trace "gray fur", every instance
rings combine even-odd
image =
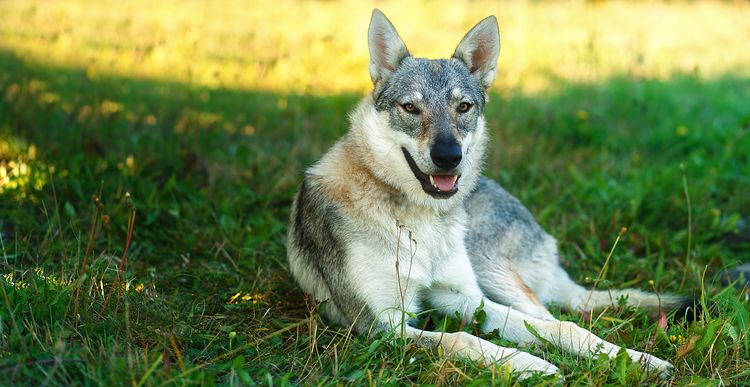
[[[293,217],[290,223],[290,247],[300,252],[302,256],[296,261],[309,275],[317,278],[317,282],[326,286],[330,299],[317,301],[328,301],[324,313],[334,321],[345,326],[354,325],[359,332],[366,332],[374,320],[374,314],[367,306],[352,290],[352,285],[343,271],[345,255],[341,240],[346,230],[341,230],[341,215],[335,203],[326,201],[314,184],[304,180],[295,198],[292,210]],[[312,293],[318,293],[313,290],[306,290]]]
[[[377,111],[389,111],[391,127],[416,137],[427,126],[433,126],[438,132],[447,133],[457,130],[464,135],[476,127],[476,122],[486,102],[484,90],[470,74],[468,68],[456,59],[431,60],[420,58],[406,57],[390,78],[381,84],[375,94],[375,104]],[[415,115],[403,111],[402,104],[413,103],[423,114]],[[461,102],[468,102],[475,106],[469,112],[461,114],[455,110]],[[452,90],[459,90],[460,94],[454,95]],[[414,95],[421,95],[422,99],[415,99]]]
[[[480,177],[487,137],[482,113],[487,101],[486,90],[494,80],[500,39],[495,17],[485,18],[466,34],[450,59],[429,60],[411,57],[396,30],[380,11],[374,10],[368,35],[371,57],[369,70],[375,87],[352,114],[350,131],[307,171],[291,210],[287,253],[291,271],[304,291],[327,303],[326,316],[337,323],[353,327],[360,334],[391,328],[425,346],[440,346],[444,351],[488,363],[507,362],[515,371],[556,373],[558,368],[542,359],[513,349],[503,348],[463,332],[445,334],[420,330],[405,324],[428,304],[442,314],[470,316],[482,304],[488,317],[481,327],[484,332],[499,331],[501,336],[515,343],[541,342],[538,335],[532,335],[527,326],[532,326],[543,339],[577,355],[592,356],[600,352],[613,356],[622,349],[569,322],[557,321],[544,306],[553,302],[574,310],[615,306],[619,297],[630,297],[629,303],[657,309],[675,300],[666,295],[659,298],[636,290],[590,292],[572,281],[559,264],[556,240],[543,231],[523,205],[493,181]],[[672,365],[651,355],[628,349],[629,358],[666,375]]]
[[[542,240],[548,236],[536,222],[530,212],[524,207],[520,201],[511,195],[495,182],[483,177],[471,195],[467,199],[465,206],[470,222],[467,228],[466,241],[468,250],[474,253],[470,255],[473,265],[482,265],[481,260],[495,261],[499,252],[503,253],[501,259],[508,259],[520,261],[532,259],[532,253]],[[511,249],[501,249],[497,246],[511,246]]]

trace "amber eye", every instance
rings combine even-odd
[[[413,104],[409,103],[406,103],[402,105],[402,108],[407,112],[413,114],[418,114],[419,112],[419,110]]]
[[[461,102],[456,110],[460,113],[465,113],[469,111],[472,106],[472,104],[465,102]]]

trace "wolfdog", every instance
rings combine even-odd
[[[292,205],[288,236],[288,259],[291,271],[304,292],[325,303],[324,316],[363,335],[389,330],[424,347],[440,347],[447,353],[487,363],[506,363],[523,378],[533,373],[556,374],[559,369],[543,359],[515,349],[505,348],[465,332],[447,333],[423,330],[409,325],[415,315],[426,310],[470,319],[480,305],[487,316],[479,328],[488,333],[497,330],[502,338],[520,344],[546,341],[576,355],[593,356],[602,353],[613,356],[622,349],[571,322],[557,320],[544,305],[555,304],[572,311],[588,311],[618,306],[621,301],[658,313],[681,305],[682,297],[650,294],[637,290],[590,291],[573,282],[559,263],[556,240],[540,228],[526,207],[493,181],[480,176],[488,135],[482,111],[488,102],[488,89],[494,80],[500,45],[499,30],[495,16],[485,18],[464,35],[451,58],[433,60],[413,57],[386,16],[376,8],[371,16],[368,37],[370,55],[369,72],[374,86],[371,94],[362,100],[351,115],[351,129],[321,159],[308,169]],[[648,370],[667,376],[673,368],[670,363],[648,354],[627,349],[628,356]]]

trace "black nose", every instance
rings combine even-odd
[[[431,157],[435,165],[442,169],[447,170],[455,168],[462,161],[462,155],[461,148],[457,142],[439,141],[433,145],[431,152]]]

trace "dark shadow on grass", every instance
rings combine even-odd
[[[25,62],[8,51],[0,53],[0,86],[4,98],[0,114],[4,135],[36,148],[36,161],[55,168],[54,179],[60,206],[67,204],[72,215],[89,205],[91,196],[101,190],[103,198],[110,203],[128,191],[142,212],[140,226],[156,229],[152,248],[141,242],[142,253],[173,259],[183,254],[211,255],[216,243],[229,242],[230,255],[248,259],[274,235],[281,242],[288,205],[304,167],[321,155],[348,127],[347,115],[360,96],[355,95],[319,96],[284,94],[247,90],[215,89],[170,82],[111,76],[89,78],[85,71]],[[710,212],[718,209],[720,221],[748,208],[749,169],[750,128],[750,79],[730,75],[706,80],[689,74],[662,81],[618,76],[596,84],[565,84],[558,80],[554,89],[537,95],[505,92],[494,96],[487,110],[488,122],[494,136],[487,173],[503,183],[545,219],[564,223],[566,212],[582,212],[590,216],[611,213],[592,222],[606,228],[605,236],[622,224],[639,223],[675,230],[685,230],[682,176],[678,165],[684,164],[691,192],[699,206],[714,205],[700,210],[697,220],[711,223]],[[39,192],[30,191],[26,201],[33,205],[49,195],[49,186]],[[10,220],[5,220],[3,233],[22,231]],[[564,237],[580,232],[584,226],[560,229]],[[16,200],[4,200],[3,211],[12,213]],[[283,247],[277,245],[275,260],[283,260]]]
[[[141,255],[154,256],[154,261],[173,260],[184,254],[215,257],[216,243],[223,244],[233,257],[256,259],[272,238],[280,246],[288,204],[304,167],[347,129],[347,113],[359,97],[352,95],[314,97],[223,89],[214,90],[176,83],[118,77],[89,78],[84,70],[49,67],[39,63],[25,63],[12,53],[4,52],[0,54],[0,85],[4,99],[0,113],[2,136],[18,146],[4,158],[28,158],[28,147],[34,145],[36,166],[54,167],[53,179],[57,190],[57,201],[70,218],[62,222],[88,222],[77,213],[91,206],[91,196],[101,192],[104,203],[121,204],[124,193],[129,192],[140,213],[138,233],[152,243],[140,243]],[[46,222],[46,216],[32,209],[51,198],[51,185],[43,172],[44,188],[37,192],[29,184],[14,191],[8,189],[0,208],[11,213],[21,201],[39,222]],[[3,220],[4,235],[20,233],[23,229],[18,215]],[[119,216],[124,213],[124,205],[116,205]],[[283,253],[283,247],[277,246],[276,254]],[[32,230],[40,224],[30,224]],[[118,227],[121,238],[123,226]]]

